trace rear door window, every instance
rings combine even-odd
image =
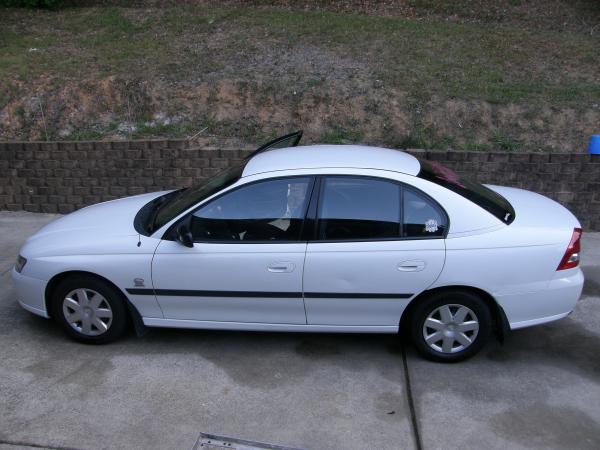
[[[340,177],[331,176],[323,179],[322,190],[319,207],[318,236],[319,240],[362,240],[400,238],[400,203],[401,189],[399,185],[395,183],[376,179],[346,176]]]

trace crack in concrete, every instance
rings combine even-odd
[[[401,345],[402,358],[403,362],[403,368],[405,380],[407,399],[409,409],[411,426],[415,443],[416,450],[423,450],[417,418],[412,391],[408,366],[406,354],[405,344],[404,341]]]
[[[22,441],[16,441],[10,440],[0,439],[0,444],[6,445],[27,447],[44,449],[51,450],[83,450],[78,448],[70,447],[57,446],[47,445]]]

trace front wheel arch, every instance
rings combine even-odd
[[[46,311],[49,317],[51,317],[52,310],[52,306],[51,304],[54,291],[61,281],[72,276],[89,276],[97,279],[112,286],[115,290],[121,294],[123,302],[127,307],[126,309],[129,315],[128,320],[135,320],[137,319],[136,315],[141,318],[138,311],[131,303],[121,289],[112,282],[106,278],[92,272],[86,271],[77,271],[73,270],[73,271],[62,272],[53,276],[49,281],[46,286],[44,297]]]
[[[454,291],[459,290],[469,292],[475,294],[481,298],[488,308],[492,316],[493,326],[493,333],[500,342],[503,342],[505,337],[510,330],[510,326],[503,308],[499,305],[492,295],[481,289],[472,286],[460,285],[451,285],[434,288],[424,291],[415,297],[408,305],[403,312],[399,324],[399,332],[403,337],[407,337],[410,330],[410,322],[412,319],[413,311],[419,300],[432,294],[447,291]]]

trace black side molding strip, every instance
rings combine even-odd
[[[178,296],[205,297],[244,297],[289,298],[302,298],[302,292],[269,292],[247,291],[218,291],[196,290],[157,289],[125,289],[128,293],[136,295]]]
[[[195,290],[157,289],[143,289],[131,288],[126,289],[127,293],[134,295],[180,296],[199,297],[238,297],[255,298],[259,297],[266,298],[303,298],[302,292],[278,292],[236,291],[217,291]],[[343,298],[366,299],[403,299],[412,297],[415,294],[403,293],[319,293],[309,292],[304,294],[304,298]]]
[[[130,288],[126,288],[126,292],[133,295],[154,295],[154,289],[146,289]]]
[[[307,292],[303,294],[305,298],[340,298],[371,299],[399,299],[410,298],[415,294],[405,293],[327,293]]]

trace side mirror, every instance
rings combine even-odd
[[[184,223],[178,226],[176,232],[176,237],[178,242],[187,247],[190,248],[194,247],[194,243],[192,234],[187,224]]]

